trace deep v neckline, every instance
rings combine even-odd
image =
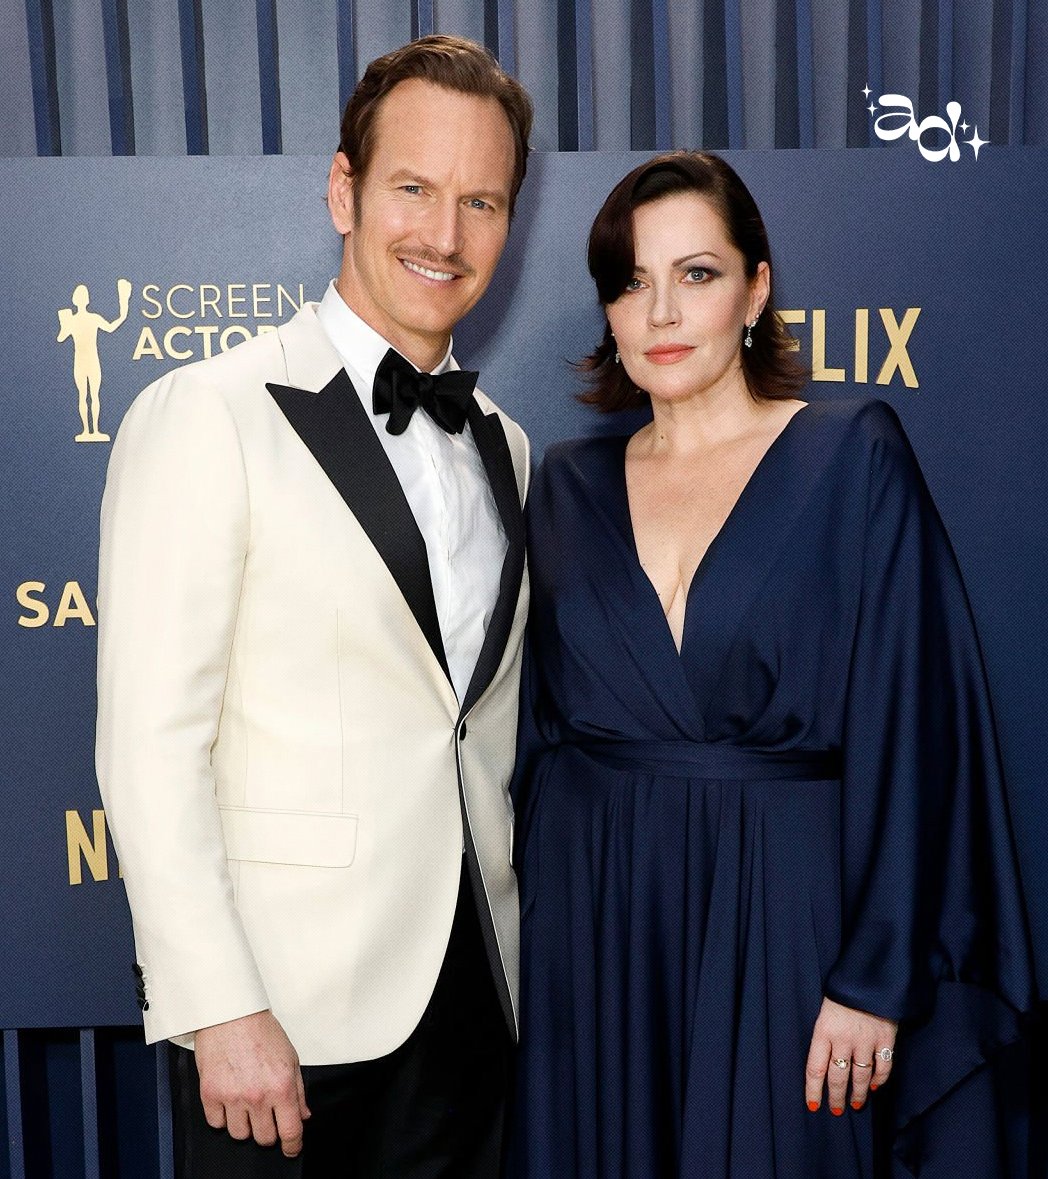
[[[752,494],[751,489],[797,418],[804,414],[812,403],[808,401],[792,414],[772,440],[754,467],[720,526],[712,537],[694,571],[684,592],[685,606],[681,629],[681,642],[678,648],[666,611],[655,586],[640,560],[629,497],[625,463],[627,447],[631,436],[620,437],[621,451],[617,456],[617,486],[625,528],[633,558],[663,620],[665,632],[678,659],[682,658],[687,640],[693,593],[703,578],[714,554],[725,534],[730,533],[734,520],[740,514],[741,506]]]

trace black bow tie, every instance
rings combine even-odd
[[[478,373],[458,370],[449,370],[439,375],[420,372],[392,348],[387,351],[376,371],[373,389],[373,410],[375,414],[388,413],[387,432],[396,435],[404,432],[416,408],[420,406],[448,433],[460,433],[464,428]]]

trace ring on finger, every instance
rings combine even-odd
[[[886,1046],[876,1051],[874,1055],[882,1061],[886,1063],[890,1063],[893,1060],[894,1052],[892,1048]]]
[[[853,1065],[857,1068],[868,1069],[873,1067],[872,1062],[864,1063],[856,1061],[853,1061]]]
[[[834,1059],[832,1063],[837,1067],[841,1069],[845,1069],[849,1067],[849,1063],[844,1057],[839,1057]]]

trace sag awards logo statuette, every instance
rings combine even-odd
[[[916,143],[923,158],[932,164],[948,159],[955,164],[961,159],[961,151],[957,139],[958,125],[963,135],[971,129],[966,121],[961,122],[962,108],[960,103],[953,101],[946,103],[946,118],[933,114],[917,121],[912,101],[907,96],[899,94],[882,94],[877,103],[870,101],[866,109],[874,120],[874,132],[881,141],[892,141],[907,136]],[[962,141],[972,148],[976,161],[981,148],[990,141],[980,138],[977,124],[972,131],[972,137]],[[868,85],[861,91],[868,101],[872,93]],[[940,134],[946,136],[945,144],[937,138]]]
[[[100,392],[102,380],[99,333],[114,334],[129,318],[140,321],[136,337],[122,332],[122,338],[135,341],[128,358],[134,362],[186,363],[226,351],[253,336],[273,332],[306,302],[305,284],[286,285],[279,282],[176,283],[166,288],[150,281],[141,285],[132,306],[133,284],[126,278],[117,279],[118,315],[111,320],[91,309],[89,288],[84,282],[77,285],[70,296],[71,306],[59,308],[58,344],[73,340],[73,381],[77,391],[81,430],[75,437],[76,443],[109,443],[112,435],[102,430]],[[148,382],[135,380],[135,389]]]
[[[100,411],[101,365],[98,341],[98,332],[112,333],[124,323],[128,314],[132,284],[127,278],[117,280],[119,313],[116,319],[109,320],[89,309],[90,296],[87,286],[81,282],[74,290],[71,299],[73,306],[59,309],[58,314],[60,326],[57,342],[73,339],[73,376],[78,395],[78,407],[82,428],[75,438],[77,443],[102,443],[110,441],[110,435],[100,429]]]

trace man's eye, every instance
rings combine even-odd
[[[410,194],[420,194],[422,191],[422,186],[419,184],[407,184],[402,186],[402,190]]]
[[[469,202],[469,207],[480,210],[492,209],[492,207],[489,203],[481,198],[471,198]]]

